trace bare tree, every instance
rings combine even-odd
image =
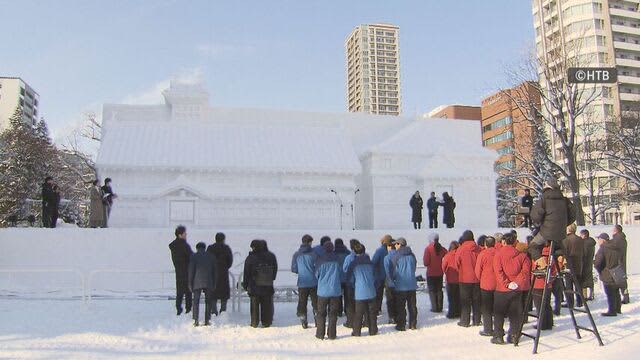
[[[625,118],[620,122],[611,122],[607,124],[607,138],[598,143],[600,149],[603,157],[607,162],[606,167],[600,162],[596,163],[598,170],[605,171],[615,177],[621,179],[624,184],[616,184],[614,185],[626,187],[622,197],[623,200],[636,203],[640,201],[640,113],[631,114],[627,113]]]
[[[593,60],[581,53],[582,44],[580,40],[564,42],[558,36],[550,40],[542,57],[531,57],[521,66],[509,72],[509,78],[517,84],[534,79],[538,80],[531,83],[534,90],[541,100],[539,104],[529,100],[529,95],[504,91],[522,112],[526,121],[537,131],[548,131],[551,143],[551,152],[539,154],[548,165],[563,178],[571,193],[571,198],[577,210],[576,220],[579,225],[584,225],[585,217],[582,205],[578,160],[580,138],[577,127],[584,122],[593,120],[583,116],[586,110],[602,97],[602,88],[588,84],[567,82],[567,75],[570,68],[589,66]],[[538,126],[538,121],[543,126]]]

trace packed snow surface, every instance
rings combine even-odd
[[[379,336],[368,337],[365,329],[361,338],[351,338],[349,329],[339,326],[337,341],[315,339],[313,326],[304,331],[295,318],[295,303],[275,303],[275,324],[270,328],[252,328],[248,326],[248,303],[243,303],[240,312],[224,314],[214,319],[211,327],[193,327],[190,315],[176,316],[173,301],[167,299],[143,300],[95,300],[85,303],[80,300],[31,300],[27,298],[0,297],[0,359],[229,359],[294,359],[305,358],[368,359],[532,359],[532,341],[525,338],[519,347],[491,345],[488,338],[478,336],[478,327],[461,328],[442,314],[430,313],[426,294],[419,293],[419,330],[397,333],[391,325],[386,325],[387,316],[384,312],[378,321],[382,324]],[[605,310],[606,302],[601,289],[597,286],[596,302],[590,303],[605,345],[600,348],[593,335],[583,332],[583,339],[577,340],[567,310],[557,319],[554,331],[544,331],[537,359],[634,359],[640,350],[640,276],[633,276],[630,280],[631,304],[622,306],[623,315],[615,318],[603,318],[599,314]],[[578,322],[587,324],[586,315],[578,315]]]

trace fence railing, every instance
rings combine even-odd
[[[85,277],[81,271],[74,269],[56,269],[34,268],[29,268],[27,269],[0,269],[0,273],[11,274],[29,274],[48,273],[46,274],[55,273],[64,273],[71,274],[76,277],[79,282],[79,288],[81,291],[81,295],[83,302],[86,302],[87,294],[87,290],[86,281]]]

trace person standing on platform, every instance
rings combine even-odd
[[[431,192],[430,197],[427,202],[427,206],[429,219],[429,228],[437,228],[438,226],[438,208],[441,204],[437,200],[435,192]]]
[[[412,210],[412,220],[414,229],[421,229],[422,218],[423,200],[420,195],[419,191],[416,191],[410,200],[409,204]]]
[[[533,198],[530,193],[530,189],[525,189],[525,195],[522,197],[521,202],[521,206],[528,211],[524,215],[524,227],[530,228],[531,224],[531,217],[530,217],[532,206],[533,208]]]
[[[456,204],[453,198],[447,192],[443,192],[443,203],[440,205],[444,207],[443,223],[449,228],[453,228],[455,225],[455,215],[454,211],[456,207]]]
[[[192,308],[192,294],[189,288],[189,281],[188,277],[189,263],[193,251],[187,242],[187,232],[185,226],[179,225],[175,230],[176,239],[169,244],[171,256],[175,271],[176,281],[176,304],[177,315],[179,315],[183,312],[182,303],[184,298],[186,305],[186,313],[190,312]]]

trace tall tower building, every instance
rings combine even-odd
[[[399,27],[388,24],[363,24],[356,27],[345,41],[347,80],[347,106],[349,112],[360,112],[385,115],[400,115],[401,110],[399,51]]]
[[[8,77],[0,77],[0,131],[4,130],[9,124],[9,120],[15,112],[17,108],[21,108],[23,115],[23,121],[34,126],[38,120],[39,97],[38,93],[20,78]]]

